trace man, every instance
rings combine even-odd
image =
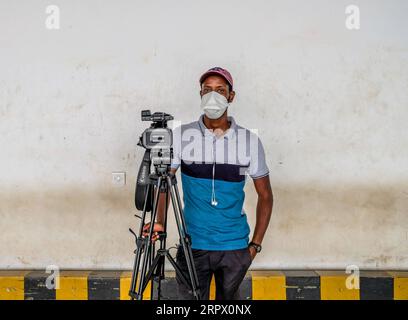
[[[192,241],[192,250],[201,292],[201,298],[208,300],[211,279],[214,274],[216,286],[216,300],[239,299],[238,289],[252,261],[261,250],[261,244],[268,226],[272,212],[273,198],[263,147],[258,137],[248,130],[237,125],[234,119],[227,115],[228,106],[234,100],[233,79],[227,70],[216,67],[210,69],[200,77],[201,108],[204,113],[199,120],[174,129],[174,157],[171,167],[172,173],[181,167],[185,219],[188,233]],[[256,213],[256,224],[252,240],[248,245],[250,228],[243,208],[246,173],[253,179],[258,198]],[[158,239],[157,232],[163,231],[165,196],[160,198],[157,222],[154,227],[153,242]],[[191,291],[177,278],[180,299],[192,299]],[[182,248],[179,246],[176,259],[183,271],[187,274],[187,266]],[[144,227],[146,236],[149,224]]]

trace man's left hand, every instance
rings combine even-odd
[[[253,261],[257,253],[255,248],[251,246],[249,246],[249,250],[251,255],[251,260]]]

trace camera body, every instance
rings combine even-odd
[[[168,173],[173,155],[173,151],[172,147],[173,143],[172,129],[167,128],[167,121],[173,120],[173,116],[162,112],[158,112],[151,114],[150,110],[143,110],[141,113],[142,121],[152,121],[151,125],[142,134],[139,139],[138,145],[143,147],[146,149],[139,170],[136,184],[135,197],[135,205],[138,210],[152,211],[153,198],[151,190],[149,187],[151,171],[151,165],[153,162],[154,170],[156,175],[164,175]]]
[[[172,153],[173,137],[171,129],[167,128],[167,121],[175,119],[171,115],[161,112],[156,112],[153,114],[151,114],[150,110],[143,110],[141,114],[142,121],[151,121],[152,123],[150,127],[143,132],[140,138],[139,145],[150,151],[150,158],[153,165],[171,165]]]

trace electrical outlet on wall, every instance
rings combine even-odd
[[[126,173],[124,172],[112,172],[112,184],[117,187],[121,187],[125,185],[126,183]]]

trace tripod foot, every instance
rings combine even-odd
[[[129,295],[132,299],[133,300],[142,300],[142,295],[137,294],[137,292],[135,292],[129,291]]]

